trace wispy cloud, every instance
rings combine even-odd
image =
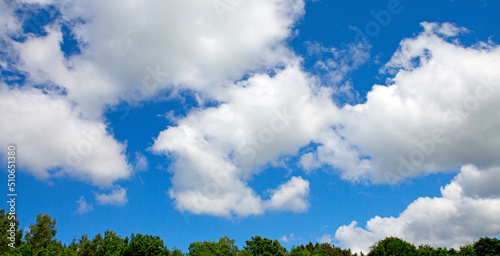
[[[149,164],[147,158],[140,152],[136,152],[135,157],[134,166],[134,170],[137,171],[144,171],[148,170],[149,166]]]
[[[127,193],[125,189],[121,187],[118,187],[114,189],[108,194],[104,193],[98,194],[100,193],[95,193],[95,197],[97,204],[102,205],[123,206],[128,202],[127,195]]]
[[[319,243],[326,243],[333,244],[334,240],[334,236],[331,234],[325,234],[319,238]]]
[[[292,233],[287,236],[288,235],[283,235],[279,240],[283,242],[283,243],[287,243],[288,244],[293,242],[297,239],[295,239],[295,234]]]
[[[79,200],[76,201],[76,202],[78,205],[78,207],[75,213],[79,214],[83,214],[88,213],[94,210],[92,205],[87,203],[84,197],[85,196],[81,196]]]

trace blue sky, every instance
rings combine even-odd
[[[416,244],[456,247],[484,236],[500,236],[500,159],[500,104],[499,3],[493,0],[469,1],[307,1],[295,0],[223,1],[130,1],[1,0],[0,99],[2,159],[6,159],[7,145],[14,142],[18,149],[18,212],[22,227],[27,227],[41,211],[57,218],[58,239],[66,243],[85,234],[92,236],[110,229],[122,236],[138,233],[160,235],[168,246],[186,250],[190,242],[230,237],[241,247],[254,234],[280,240],[286,248],[308,242],[327,242],[357,251],[366,251],[371,244],[387,236],[398,236]]]

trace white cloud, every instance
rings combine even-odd
[[[12,42],[20,59],[17,68],[29,72],[31,83],[54,83],[67,89],[68,98],[77,103],[84,113],[92,117],[99,116],[106,106],[116,104],[120,99],[132,102],[145,100],[155,96],[162,89],[170,89],[179,87],[210,91],[222,81],[238,79],[246,73],[274,67],[296,58],[290,50],[283,45],[283,41],[290,36],[292,24],[304,13],[304,3],[300,0],[285,1],[281,0],[271,0],[243,1],[224,15],[225,19],[221,20],[211,1],[195,0],[177,2],[165,1],[79,1],[53,0],[54,4],[60,9],[61,16],[45,28],[48,34],[44,37],[33,37],[24,42]],[[71,28],[81,47],[82,53],[65,58],[60,48],[62,37],[60,30],[61,24],[73,24],[76,20],[76,25]]]
[[[396,182],[407,177],[429,173],[453,170],[462,165],[470,163],[482,167],[500,166],[500,149],[498,145],[500,138],[500,116],[498,112],[500,106],[500,72],[500,48],[494,45],[482,44],[481,48],[467,47],[446,41],[440,35],[451,37],[464,30],[448,24],[443,25],[424,23],[425,31],[416,37],[403,40],[399,49],[386,66],[386,70],[396,73],[387,86],[375,85],[368,94],[366,102],[355,106],[347,105],[342,109],[342,127],[333,132],[323,134],[317,141],[320,145],[315,157],[321,163],[329,164],[340,169],[343,177],[350,180],[370,180],[376,183]],[[302,159],[306,167],[310,155]]]
[[[0,42],[4,40],[8,40],[8,35],[14,33],[20,29],[21,27],[17,22],[13,12],[13,8],[4,1],[0,1],[0,26],[2,33],[0,33]]]
[[[288,237],[285,235],[283,236],[279,239],[279,240],[285,243],[288,243],[289,241]]]
[[[326,164],[334,166],[340,170],[343,170],[342,174],[343,178],[357,181],[367,173],[371,168],[371,162],[367,159],[363,159],[360,155],[357,148],[352,145],[334,130],[330,130],[319,135],[316,142],[320,144],[314,154],[310,153],[302,156],[300,162],[306,171],[311,171],[312,168],[316,168]],[[312,161],[312,164],[307,165],[308,161]]]
[[[78,179],[89,181],[94,185],[107,186],[118,180],[128,178],[132,171],[126,160],[124,153],[126,146],[118,142],[107,132],[103,122],[81,118],[79,112],[75,111],[71,103],[66,100],[61,96],[46,94],[37,89],[8,89],[7,85],[3,84],[0,87],[0,135],[0,142],[4,145],[15,142],[19,153],[23,160],[19,164],[24,167],[36,177],[44,179],[61,175],[74,177]],[[1,148],[0,152],[6,155],[6,148]]]
[[[319,243],[326,243],[333,244],[334,239],[333,235],[329,234],[325,234],[320,238],[319,239]]]
[[[79,200],[76,201],[77,205],[78,203],[78,208],[75,213],[80,214],[84,214],[93,211],[93,207],[92,205],[87,203],[84,197],[85,196],[81,196]]]
[[[484,236],[496,236],[500,234],[500,201],[498,185],[492,194],[491,184],[500,182],[499,169],[479,170],[470,164],[461,168],[461,172],[457,175],[453,181],[441,189],[442,196],[433,198],[423,197],[417,199],[411,204],[397,217],[388,217],[382,218],[377,216],[369,220],[365,228],[359,227],[356,221],[347,226],[343,226],[338,229],[335,236],[342,246],[351,248],[355,251],[362,251],[367,252],[369,247],[376,242],[389,236],[396,236],[417,245],[424,244],[429,244],[435,247],[451,247],[456,248]],[[480,189],[486,185],[486,193],[482,193],[485,197],[480,196],[476,189]],[[472,182],[468,181],[464,183],[466,176],[475,176]],[[488,176],[491,180],[481,179]]]
[[[455,24],[449,23],[447,22],[439,24],[439,23],[422,22],[421,24],[427,34],[436,34],[440,35],[444,37],[452,37],[456,36],[460,34],[469,32],[469,30],[465,28],[456,26]]]
[[[108,194],[104,193],[98,194],[100,193],[95,193],[95,197],[97,204],[102,205],[103,205],[124,206],[128,201],[127,197],[127,193],[125,189],[119,186],[114,189]]]
[[[296,240],[295,238],[295,234],[291,233],[289,236],[285,235],[282,236],[279,240],[285,243],[287,243],[287,244],[292,242]]]
[[[176,200],[176,204],[179,209],[199,213],[218,215],[227,215],[231,213],[238,215],[258,214],[263,212],[261,199],[246,185],[246,181],[258,173],[260,167],[286,154],[295,154],[301,146],[306,145],[323,130],[327,130],[338,118],[339,111],[330,99],[331,93],[328,89],[317,86],[312,78],[307,76],[296,64],[279,71],[273,78],[267,75],[254,75],[247,80],[230,86],[219,92],[214,92],[221,103],[219,106],[193,111],[185,118],[178,120],[177,124],[160,133],[153,146],[153,150],[169,155],[173,153],[175,157],[173,187],[170,191],[170,196]],[[217,192],[206,192],[213,190]]]
[[[301,167],[307,172],[308,172],[313,169],[319,168],[320,166],[318,163],[318,161],[315,154],[313,153],[307,153],[302,155],[299,161]]]
[[[140,152],[136,152],[135,157],[134,166],[134,170],[137,171],[144,171],[148,169],[149,168],[149,164],[147,158]]]
[[[101,69],[89,61],[80,59],[80,57],[75,57],[68,61],[65,59],[64,54],[60,49],[63,35],[59,28],[54,26],[46,28],[48,35],[44,37],[32,37],[21,43],[18,42],[14,43],[14,51],[19,53],[20,61],[17,68],[29,73],[29,82],[35,84],[39,83],[44,84],[54,84],[66,89],[68,100],[77,103],[76,106],[81,113],[90,118],[99,118],[103,112],[106,104],[114,104],[118,102],[118,96],[122,91],[114,81]]]
[[[500,167],[494,167],[483,170],[479,170],[479,169],[472,165],[467,165],[462,168],[460,174],[457,175],[454,180],[458,184],[463,188],[463,193],[468,196],[472,197],[487,198],[496,198],[500,197]]]
[[[292,177],[289,181],[281,185],[275,190],[270,199],[266,204],[266,207],[273,210],[289,210],[295,212],[302,212],[307,210],[309,205],[307,198],[310,190],[308,181],[302,179],[302,177]]]

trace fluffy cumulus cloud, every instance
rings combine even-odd
[[[355,251],[362,251],[367,252],[369,247],[378,241],[388,236],[397,236],[416,244],[429,244],[436,247],[452,247],[456,248],[483,236],[497,236],[500,232],[500,187],[492,187],[491,183],[500,183],[500,169],[496,168],[485,170],[480,170],[472,165],[463,166],[460,172],[453,181],[441,189],[442,196],[433,198],[423,197],[418,199],[411,204],[397,217],[388,217],[382,218],[377,216],[369,220],[364,228],[359,226],[355,220],[349,225],[340,227],[334,236],[342,246],[351,248]],[[485,187],[484,191],[478,191],[481,187]]]
[[[102,122],[85,119],[80,117],[80,113],[74,110],[73,106],[61,96],[47,94],[37,89],[9,89],[7,85],[3,84],[0,88],[0,114],[2,118],[0,122],[0,142],[4,145],[15,142],[19,153],[24,158],[19,164],[27,169],[37,177],[44,179],[54,176],[64,175],[88,181],[95,185],[102,186],[109,186],[115,181],[128,178],[131,173],[131,168],[127,163],[124,153],[126,147],[114,139],[106,130],[106,125]],[[6,149],[2,149],[2,153],[6,155]]]
[[[460,174],[455,177],[455,180],[463,189],[464,194],[470,197],[487,198],[495,198],[500,197],[500,190],[498,185],[500,180],[500,167],[498,166],[493,167],[486,169],[481,170],[471,165],[467,165],[462,168]]]
[[[331,91],[317,86],[312,78],[300,70],[296,64],[285,68],[272,77],[266,74],[259,74],[235,85],[229,86],[217,94],[220,102],[220,106],[193,111],[185,118],[178,120],[177,124],[160,133],[153,146],[153,150],[175,155],[173,186],[169,195],[176,200],[176,205],[181,210],[218,215],[244,215],[261,213],[265,208],[286,209],[294,211],[305,211],[305,204],[302,200],[307,193],[309,184],[303,180],[296,178],[286,185],[276,190],[270,201],[263,204],[253,190],[246,185],[247,180],[259,172],[261,166],[274,161],[286,154],[295,154],[299,149],[336,122],[339,111],[330,99]],[[288,191],[301,197],[297,199],[286,198]]]
[[[90,116],[99,115],[105,106],[114,104],[121,100],[132,102],[148,99],[163,89],[184,88],[192,88],[202,90],[216,86],[218,82],[238,78],[251,71],[257,71],[285,63],[296,57],[281,43],[291,34],[291,26],[304,10],[304,2],[299,0],[287,1],[280,0],[266,1],[233,1],[234,5],[221,11],[216,1],[191,0],[187,1],[71,1],[59,0],[52,3],[62,14],[54,21],[44,27],[48,35],[43,37],[31,37],[26,42],[16,43],[14,48],[20,57],[18,68],[31,74],[31,79],[36,82],[51,82],[66,88],[68,98],[76,103]],[[82,48],[80,54],[65,58],[59,46],[63,40],[60,26],[73,23],[71,32]]]
[[[293,178],[286,183],[281,185],[274,191],[272,196],[267,203],[267,208],[275,210],[289,210],[297,212],[306,211],[308,208],[308,202],[306,197],[309,193],[309,181],[304,180],[300,177],[291,177]]]
[[[322,163],[334,166],[340,169],[344,178],[351,180],[368,180],[378,183],[387,183],[396,182],[407,177],[428,173],[457,169],[462,165],[470,163],[482,168],[500,165],[498,144],[500,140],[500,101],[500,72],[500,48],[490,43],[482,43],[469,47],[458,44],[454,38],[458,33],[466,31],[449,24],[423,23],[424,32],[414,38],[404,39],[398,50],[383,70],[395,74],[386,85],[375,85],[368,94],[366,102],[358,105],[346,105],[342,110],[342,128],[326,134],[317,142],[321,144],[314,155],[306,155],[301,161],[305,167],[315,167]]]
[[[54,84],[65,90],[67,100],[75,103],[80,112],[87,117],[94,119],[99,118],[104,110],[105,104],[112,104],[118,102],[117,94],[121,92],[120,88],[98,67],[92,62],[79,59],[79,57],[75,57],[75,59],[67,60],[60,48],[64,36],[59,28],[52,26],[46,28],[48,35],[44,37],[31,37],[22,42],[13,43],[14,51],[19,53],[19,62],[17,68],[29,73],[29,82],[35,84],[39,83],[51,85]]]

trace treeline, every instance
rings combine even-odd
[[[176,248],[169,249],[165,246],[164,242],[159,236],[136,234],[122,238],[114,232],[109,230],[90,239],[86,234],[79,239],[74,239],[69,245],[63,244],[55,238],[57,232],[56,225],[56,220],[47,214],[38,214],[35,223],[30,225],[28,231],[18,230],[19,222],[10,215],[5,214],[5,210],[0,210],[1,230],[0,255],[45,256],[176,256],[273,256],[308,256],[312,255],[331,256],[360,256],[356,253],[352,253],[350,249],[342,249],[326,243],[309,243],[305,245],[293,246],[289,251],[276,240],[255,236],[245,242],[245,246],[240,250],[235,244],[235,240],[227,237],[220,238],[219,242],[211,241],[199,241],[191,243],[186,253]],[[482,238],[473,244],[463,245],[459,250],[443,248],[434,248],[428,245],[421,245],[417,247],[399,238],[390,237],[378,242],[370,248],[369,256],[391,256],[395,255],[416,256],[432,256],[436,255],[443,256],[449,255],[486,256],[500,255],[500,241],[495,238]]]

